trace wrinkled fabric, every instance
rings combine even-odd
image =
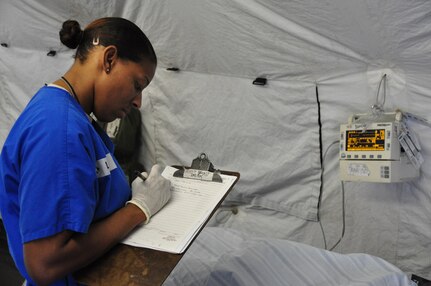
[[[377,257],[361,253],[345,255],[324,250],[307,245],[286,240],[251,238],[236,230],[220,228],[207,228],[202,233],[175,268],[163,285],[238,285],[274,285],[293,286],[328,285],[409,286],[414,285],[405,273],[387,262]]]
[[[137,23],[153,43],[159,63],[155,78],[144,93],[141,111],[143,141],[141,159],[147,169],[156,163],[163,165],[188,165],[200,152],[206,152],[216,167],[240,172],[242,177],[211,224],[243,230],[254,236],[288,238],[328,249],[341,237],[343,222],[341,188],[338,172],[338,151],[339,125],[345,123],[352,113],[370,113],[370,106],[376,103],[379,83],[383,75],[387,75],[384,109],[388,111],[400,109],[428,119],[431,100],[431,37],[429,32],[431,3],[427,0],[404,1],[342,0],[305,1],[247,0],[157,0],[152,1],[118,0],[84,2],[79,0],[13,1],[0,1],[0,42],[9,44],[7,48],[0,46],[0,145],[2,145],[14,121],[41,84],[52,82],[65,72],[73,62],[73,52],[60,44],[57,33],[65,19],[78,19],[84,28],[93,19],[106,16],[122,16]],[[398,184],[345,183],[345,233],[335,250],[342,253],[363,252],[381,257],[405,271],[431,279],[431,236],[430,153],[431,128],[416,122],[409,122],[410,128],[418,135],[425,161],[421,168],[421,175],[416,181]],[[258,77],[268,78],[266,86],[256,86],[251,83]],[[320,154],[325,153],[323,175],[321,180]],[[322,153],[319,149],[319,110],[321,123]],[[55,57],[46,56],[49,50],[58,51]],[[178,67],[179,72],[165,70]],[[383,88],[378,97],[383,101]]]

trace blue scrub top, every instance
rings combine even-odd
[[[107,216],[124,206],[131,195],[131,190],[124,174],[113,154],[113,144],[105,132],[98,127],[97,123],[92,123],[80,105],[66,91],[56,87],[47,86],[40,89],[27,106],[13,126],[4,144],[0,157],[0,210],[7,233],[10,251],[20,272],[27,280],[30,286],[32,282],[26,271],[23,258],[23,244],[33,240],[51,236],[65,230],[83,233],[87,232],[91,223]],[[76,285],[71,275],[52,285]]]

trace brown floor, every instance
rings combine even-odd
[[[18,271],[8,250],[6,234],[3,225],[1,218],[0,221],[0,285],[9,286],[21,286],[24,280]]]

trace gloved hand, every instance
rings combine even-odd
[[[167,203],[171,196],[171,191],[170,189],[171,185],[170,181],[161,176],[161,170],[160,166],[156,164],[152,168],[150,172],[149,176],[145,172],[141,174],[145,177],[149,177],[144,181],[138,177],[132,182],[132,199],[125,204],[131,203],[135,205],[141,209],[145,214],[147,218],[144,223],[147,224],[152,216],[156,213]]]

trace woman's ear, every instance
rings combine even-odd
[[[109,74],[116,61],[118,57],[118,52],[116,47],[112,45],[107,47],[106,46],[104,53],[103,68],[105,72]]]

